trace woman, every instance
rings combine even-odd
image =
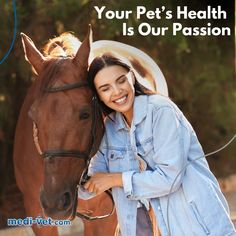
[[[101,193],[111,188],[116,208],[119,225],[122,236],[147,236],[152,235],[171,236],[202,236],[206,235],[219,236],[231,236],[236,235],[232,222],[230,221],[228,205],[220,189],[216,179],[209,169],[207,162],[205,158],[194,161],[197,157],[204,156],[202,148],[193,129],[177,106],[168,98],[159,94],[155,94],[141,85],[137,80],[134,72],[128,64],[109,54],[105,54],[94,59],[90,66],[88,79],[90,85],[97,95],[102,111],[106,117],[105,122],[106,130],[99,151],[92,159],[89,170],[90,179],[85,183],[84,188],[93,196]],[[80,188],[79,194],[82,198],[84,194]]]

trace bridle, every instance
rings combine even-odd
[[[97,104],[97,99],[95,95],[94,95],[92,100],[93,104],[92,130],[91,131],[92,137],[89,145],[86,151],[57,149],[42,151],[40,145],[38,135],[38,129],[36,124],[33,120],[33,135],[34,143],[39,154],[44,158],[68,157],[81,158],[85,160],[86,164],[85,168],[82,173],[77,187],[75,196],[74,203],[77,201],[78,187],[82,187],[82,186],[89,178],[88,173],[88,169],[91,159],[96,147],[95,143],[96,139],[97,121],[97,117],[99,113],[99,108]],[[68,84],[58,87],[53,87],[44,89],[44,92],[53,93],[85,87],[89,87],[88,82],[76,82],[78,83]],[[111,199],[113,204],[113,208],[110,213],[105,215],[99,216],[91,216],[77,212],[74,208],[74,214],[83,219],[88,220],[94,220],[106,218],[114,213],[114,201],[110,191],[105,191]]]
[[[33,122],[33,134],[35,145],[39,153],[43,158],[64,157],[73,157],[82,158],[86,160],[88,160],[90,156],[90,154],[94,151],[95,147],[96,129],[97,124],[95,115],[96,116],[97,115],[95,110],[94,110],[93,114],[92,127],[92,139],[88,148],[86,151],[72,150],[60,150],[62,149],[54,150],[48,150],[44,151],[40,148],[38,136],[38,131],[37,126],[35,122]],[[63,86],[57,87],[48,88],[44,89],[44,92],[51,93],[61,92],[64,91],[78,88],[87,87],[88,87],[88,83],[86,82],[77,82],[79,83],[68,84]],[[97,107],[95,103],[97,98],[93,97],[93,109],[97,109]]]

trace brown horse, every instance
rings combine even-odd
[[[39,216],[47,216],[57,219],[74,219],[77,207],[77,199],[76,190],[82,173],[86,165],[87,159],[95,154],[99,146],[103,133],[103,122],[101,114],[97,114],[94,109],[93,94],[87,85],[87,71],[91,42],[91,29],[84,41],[77,46],[73,45],[76,41],[75,37],[70,40],[65,35],[49,42],[45,50],[45,55],[41,54],[32,41],[28,36],[21,34],[26,58],[32,66],[37,74],[36,78],[28,92],[21,110],[16,129],[14,148],[14,165],[17,184],[24,196],[24,205],[28,216],[35,218]],[[115,214],[105,219],[94,221],[84,221],[85,231],[85,236],[96,235],[110,236],[114,234],[117,223]],[[104,209],[111,209],[111,202],[105,193],[87,201],[79,201],[78,205],[80,209],[92,211],[96,215],[104,214]],[[38,227],[33,224],[33,231],[38,236],[47,236],[58,235],[57,227],[48,226]]]

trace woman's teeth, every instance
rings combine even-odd
[[[123,104],[125,101],[127,97],[128,96],[125,96],[121,98],[114,101],[115,103],[119,104]]]

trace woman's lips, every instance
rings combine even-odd
[[[128,95],[126,95],[118,99],[114,100],[114,103],[119,104],[117,105],[121,105],[125,103],[127,99]]]

